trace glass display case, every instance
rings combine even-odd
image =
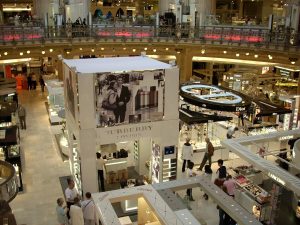
[[[63,82],[61,82],[57,80],[48,80],[45,82],[48,92],[48,97],[47,95],[48,103],[48,112],[50,121],[52,125],[58,124],[62,122],[64,120],[60,117],[59,116],[59,112],[63,110],[64,110],[64,97]]]

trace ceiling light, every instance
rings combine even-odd
[[[82,51],[82,48],[79,48],[80,51]]]
[[[131,50],[134,52],[136,52],[136,49]]]
[[[147,51],[147,47],[145,47],[144,50]]]
[[[247,56],[249,56],[251,54],[248,52],[244,54]]]
[[[268,58],[271,60],[274,58],[270,55],[268,55]]]
[[[92,47],[91,51],[94,52],[95,51]]]
[[[153,52],[156,52],[156,49],[153,49]]]
[[[180,54],[180,51],[177,51],[177,54]]]
[[[30,50],[29,51],[28,49],[27,54],[30,54]]]
[[[24,55],[23,54],[23,52],[20,52],[20,56]]]
[[[201,54],[205,54],[205,49],[202,49],[201,52]]]
[[[253,56],[256,58],[258,58],[258,55],[256,54]]]
[[[68,51],[65,53],[70,54],[70,52]]]
[[[104,49],[102,46],[101,50],[103,51]]]
[[[45,54],[45,51],[40,52],[43,54]]]
[[[236,57],[239,57],[241,55],[238,53],[237,52]]]
[[[126,50],[126,47],[124,47],[123,50]]]
[[[7,55],[9,54],[6,52],[4,52],[5,57]]]
[[[165,48],[166,51],[170,50],[168,49],[170,48]]]
[[[291,65],[292,63],[294,66],[295,62],[296,61],[291,61]]]
[[[51,52],[53,52],[53,49],[48,50]]]
[[[227,54],[227,51],[223,51],[224,54]]]

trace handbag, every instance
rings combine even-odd
[[[103,108],[107,110],[115,110],[117,108],[117,104],[116,103],[110,104],[108,100],[108,99],[104,100],[103,100],[102,104],[102,108]]]

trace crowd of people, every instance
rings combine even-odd
[[[57,201],[56,212],[59,225],[99,225],[99,219],[96,212],[96,207],[91,197],[91,193],[86,191],[85,195],[85,199],[82,200],[80,195],[77,189],[76,189],[74,180],[68,178],[68,186],[65,191],[66,205],[64,205],[64,198],[58,198]]]
[[[36,90],[37,86],[37,78],[35,73],[33,72],[32,72],[28,74],[27,79],[28,90]],[[40,75],[39,78],[39,82],[41,89],[42,92],[44,92],[45,83],[42,75]]]

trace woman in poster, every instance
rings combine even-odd
[[[105,125],[113,125],[113,124],[115,120],[115,110],[117,110],[117,82],[114,80],[112,80],[107,88],[104,99],[102,102],[102,108],[106,109],[106,111],[103,111],[101,115],[100,116],[100,122],[102,126],[104,122]]]

